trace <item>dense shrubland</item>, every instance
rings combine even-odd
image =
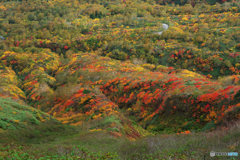
[[[102,4],[83,4],[77,1],[74,3],[65,3],[62,1],[44,1],[39,3],[29,2],[20,4],[17,6],[13,5],[10,9],[14,9],[13,14],[9,15],[8,10],[2,13],[3,18],[0,25],[2,26],[1,35],[5,38],[5,42],[2,41],[0,47],[12,51],[23,52],[27,47],[48,48],[55,52],[65,57],[68,50],[75,52],[84,51],[98,50],[99,54],[120,60],[124,60],[138,58],[145,59],[147,63],[157,64],[172,66],[176,68],[184,68],[217,78],[226,75],[239,74],[239,64],[238,60],[239,54],[239,11],[238,3],[230,3],[226,2],[222,4],[210,5],[197,4],[194,8],[190,5],[178,6],[171,5],[167,6],[151,5],[147,3],[133,3],[129,1],[114,4],[110,3]],[[149,33],[163,30],[160,23],[167,23],[171,26],[169,30],[165,32],[160,36]],[[53,6],[56,2],[57,7]],[[79,11],[76,6],[81,8]]]

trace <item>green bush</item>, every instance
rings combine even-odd
[[[113,128],[108,128],[107,131],[118,132],[119,132],[119,129],[115,127]]]
[[[201,131],[204,132],[210,131],[212,129],[216,129],[216,125],[215,125],[214,121],[211,121],[209,122],[203,127]]]
[[[31,13],[28,15],[28,20],[31,21],[35,20],[35,15]]]
[[[190,130],[192,127],[194,123],[191,121],[192,122],[188,122],[183,128],[185,130]]]

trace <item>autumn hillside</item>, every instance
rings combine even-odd
[[[200,1],[195,4],[171,4],[164,5],[160,2],[154,1],[145,2],[138,0],[97,1],[71,0],[54,0],[42,1],[8,1],[0,3],[0,29],[1,40],[0,45],[0,132],[6,137],[16,132],[23,136],[28,130],[33,135],[22,139],[21,143],[46,144],[59,135],[59,139],[78,138],[98,134],[106,139],[112,136],[116,142],[120,144],[119,157],[123,159],[125,145],[131,142],[151,136],[162,134],[171,134],[181,137],[187,134],[198,136],[236,122],[240,119],[240,41],[239,18],[240,14],[239,1],[221,2],[214,4]],[[16,138],[8,138],[0,138],[0,142],[4,142],[0,148],[13,140],[19,142]],[[190,155],[183,150],[179,151],[183,157]],[[166,24],[170,27],[165,32],[161,24]],[[57,125],[56,130],[51,128],[51,124]],[[148,157],[150,151],[142,154]],[[82,148],[82,152],[88,156],[87,152]],[[9,155],[4,150],[3,157]],[[105,150],[114,150],[114,146]],[[58,142],[65,145],[69,142]],[[73,135],[81,132],[81,136]],[[111,155],[103,154],[105,158]],[[163,32],[160,36],[157,32]],[[87,139],[81,138],[81,142]],[[92,159],[98,157],[93,155]],[[71,139],[71,144],[75,141]]]
[[[75,125],[81,124],[88,120],[97,120],[115,116],[116,124],[111,124],[111,128],[115,131],[124,130],[118,110],[123,108],[127,110],[128,114],[135,115],[137,122],[146,128],[158,129],[156,123],[161,116],[166,114],[174,116],[173,114],[183,112],[186,117],[191,119],[190,123],[196,125],[203,125],[207,123],[220,124],[224,120],[233,120],[239,118],[238,107],[239,107],[238,94],[238,76],[232,76],[219,81],[212,81],[205,77],[187,70],[174,70],[170,67],[168,68],[160,66],[153,73],[147,69],[150,65],[137,66],[128,61],[122,62],[99,56],[93,53],[84,53],[74,54],[67,64],[61,64],[59,56],[46,50],[45,55],[44,53],[34,54],[19,54],[14,52],[4,51],[1,60],[8,66],[12,66],[11,68],[5,67],[4,69],[8,70],[8,76],[2,72],[3,77],[10,78],[5,80],[9,83],[9,88],[3,87],[4,94],[7,94],[15,98],[24,99],[31,105],[52,115],[64,123]],[[22,88],[17,88],[18,84],[13,81],[19,77]],[[14,65],[22,62],[26,58],[30,64],[22,65]],[[101,129],[105,125],[100,123],[92,129]],[[54,71],[55,77],[46,74]],[[233,84],[229,86],[225,85],[228,81]],[[52,61],[48,61],[49,58],[53,59],[51,65],[47,65]],[[18,71],[16,76],[13,70]],[[35,66],[42,64],[40,68]],[[27,67],[32,65],[32,69]],[[180,130],[184,128],[184,124]],[[106,123],[107,127],[110,124]]]

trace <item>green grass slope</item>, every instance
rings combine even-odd
[[[27,125],[37,125],[45,121],[53,120],[54,118],[47,114],[39,110],[22,103],[23,102],[18,102],[10,97],[0,97],[0,129],[3,130],[9,130],[7,129],[16,130],[22,128],[26,128]],[[56,118],[55,121],[57,121]]]
[[[191,160],[210,159],[209,151],[228,152],[239,152],[239,136],[240,132],[239,127],[239,121],[234,124],[229,125],[227,128],[220,128],[210,133],[176,134],[165,135],[161,134],[142,138],[135,141],[129,141],[122,137],[115,138],[113,135],[108,134],[104,131],[88,132],[83,128],[77,128],[73,126],[66,125],[62,125],[55,123],[46,123],[27,130],[19,130],[16,132],[0,133],[0,159],[14,158],[27,159],[67,159],[71,160],[80,159],[117,159],[126,159],[137,160],[143,158],[149,160],[155,159],[160,160],[168,160],[170,156],[175,160]],[[210,158],[216,160],[222,159],[222,157],[215,156]],[[237,160],[238,157],[228,157],[232,160]]]

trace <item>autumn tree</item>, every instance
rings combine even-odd
[[[217,57],[213,59],[213,62],[216,67],[220,67],[222,63],[222,61],[218,58]]]
[[[33,14],[31,12],[28,16],[28,20],[31,21],[35,20],[36,18],[37,17]]]
[[[228,68],[232,67],[232,65],[230,61],[229,60],[225,60],[224,63]]]

